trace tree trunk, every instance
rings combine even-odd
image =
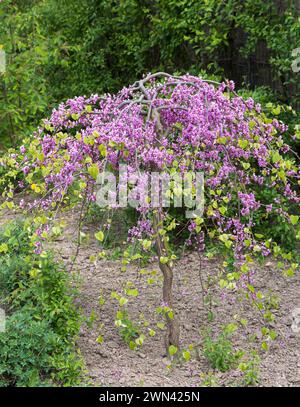
[[[173,312],[173,318],[170,318],[167,314],[166,316],[168,331],[166,339],[166,345],[167,353],[171,344],[179,348],[180,328],[176,313],[173,307],[173,271],[169,263],[163,264],[159,261],[159,267],[163,275],[163,300]],[[156,238],[156,247],[159,260],[160,260],[160,257],[168,257],[168,250],[165,237],[160,234],[159,230],[163,225],[163,210],[162,206],[153,211],[153,226]],[[159,143],[164,131],[160,115],[157,109],[153,108],[151,114],[152,117],[155,122]],[[159,171],[158,167],[153,170]],[[147,93],[146,95],[148,99]]]
[[[170,318],[167,314],[166,317],[168,330],[168,334],[166,340],[166,347],[168,351],[170,345],[173,345],[179,348],[180,326],[174,309],[173,302],[173,270],[169,264],[163,264],[159,262],[160,269],[163,275],[163,301],[168,307],[172,309],[173,313],[173,318]],[[154,220],[153,224],[156,237],[156,245],[158,257],[163,257],[168,256],[168,252],[164,236],[159,234],[159,229],[163,222],[161,213],[158,209],[154,214]]]

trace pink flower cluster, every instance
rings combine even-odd
[[[125,163],[132,172],[141,170],[152,171],[203,171],[205,179],[206,205],[204,216],[208,223],[213,225],[219,233],[230,232],[235,236],[234,247],[237,258],[242,258],[245,239],[253,239],[244,228],[253,226],[251,215],[256,211],[280,211],[285,201],[300,202],[296,190],[292,188],[293,182],[300,179],[299,169],[289,157],[290,165],[284,165],[285,155],[290,149],[284,143],[281,135],[287,127],[277,120],[266,120],[260,113],[262,108],[251,99],[246,100],[234,93],[229,97],[226,90],[233,91],[235,85],[231,82],[217,85],[193,76],[185,75],[179,78],[164,74],[149,76],[129,87],[123,89],[116,95],[77,97],[61,104],[35,135],[34,149],[43,153],[32,156],[32,149],[22,146],[19,155],[19,162],[25,177],[32,172],[33,178],[42,177],[47,193],[42,203],[44,209],[50,208],[73,190],[75,183],[82,182],[88,199],[95,200],[93,187],[95,183],[89,172],[90,165],[96,165],[100,171],[107,167],[117,171],[119,165]],[[141,222],[129,231],[129,238],[140,238],[144,232],[151,233],[151,224]],[[268,202],[259,202],[258,193],[263,188],[276,191],[276,197]],[[188,227],[191,234],[196,227],[195,223],[190,223]],[[215,206],[210,207],[210,199],[215,200]],[[204,244],[201,237],[201,250]]]

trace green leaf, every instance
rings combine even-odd
[[[220,288],[225,288],[228,284],[226,280],[222,279],[219,281],[219,284]]]
[[[99,170],[97,164],[92,164],[88,169],[88,173],[96,180],[98,176],[99,172]]]
[[[99,336],[98,337],[96,340],[97,343],[102,344],[103,342],[103,336],[101,335]]]
[[[245,149],[246,149],[249,143],[248,140],[240,140],[242,139],[238,140],[238,144],[240,148]]]
[[[129,347],[131,350],[135,350],[137,347],[136,343],[134,341],[130,341],[129,346]]]
[[[225,137],[219,137],[217,140],[218,143],[221,144],[226,144],[227,140],[227,138]]]
[[[191,355],[189,351],[185,350],[182,352],[182,353],[184,360],[188,362],[191,358]]]
[[[127,304],[128,303],[128,299],[123,297],[122,296],[119,300],[120,307],[121,306],[123,306]]]
[[[54,226],[52,229],[52,231],[53,235],[58,236],[62,233],[62,232],[61,228],[58,226]]]
[[[227,208],[223,206],[219,208],[219,212],[224,216],[227,211]]]
[[[279,151],[278,153],[277,151],[273,153],[272,156],[272,162],[275,163],[279,162],[281,159],[281,154],[280,156]]]
[[[225,330],[224,329],[225,333],[230,334],[234,333],[237,329],[238,328],[236,324],[232,323],[228,323],[230,324],[226,325]]]
[[[145,339],[145,335],[141,334],[135,341],[136,344],[140,346],[142,346]]]
[[[167,264],[169,260],[168,257],[161,256],[160,259],[160,263],[163,264]]]
[[[98,148],[100,153],[102,157],[106,157],[107,153],[107,151],[105,145],[101,144],[98,146]]]
[[[172,320],[174,318],[174,314],[173,311],[169,311],[168,313],[168,317]]]
[[[98,231],[100,232],[95,233],[95,236],[98,241],[103,242],[104,238],[104,233],[102,231]]]
[[[6,243],[2,243],[0,246],[0,253],[7,253],[8,251],[8,245]]]
[[[272,110],[272,113],[275,115],[279,115],[281,111],[281,107],[278,105],[277,107]]]
[[[126,290],[126,294],[129,296],[137,297],[139,293],[137,289],[136,288],[134,289],[130,289]]]
[[[241,267],[241,271],[244,273],[248,272],[249,270],[249,268],[247,264],[243,264]]]
[[[153,243],[149,240],[143,240],[142,243],[142,245],[145,250],[149,250],[152,244]]]
[[[228,240],[229,241],[225,241],[224,243],[226,247],[226,248],[230,249],[232,245],[232,241]]]
[[[294,215],[290,215],[290,218],[292,225],[296,225],[298,223],[299,217],[300,216]]]
[[[171,356],[175,355],[177,353],[178,349],[176,346],[172,345],[170,345],[168,350],[170,355]]]
[[[242,165],[245,170],[249,169],[250,167],[250,163],[247,163],[243,162]]]

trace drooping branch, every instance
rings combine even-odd
[[[204,211],[203,217],[185,221],[186,227],[194,239],[204,226],[207,237],[222,243],[225,250],[230,250],[243,276],[251,266],[245,253],[267,255],[273,251],[272,243],[253,234],[253,215],[268,219],[269,213],[280,214],[289,227],[293,227],[299,220],[298,215],[288,213],[284,208],[287,201],[299,203],[299,198],[293,186],[299,179],[299,170],[293,159],[284,157],[289,148],[280,138],[286,128],[277,120],[270,122],[260,111],[260,107],[250,98],[246,100],[223,93],[226,88],[232,93],[233,83],[218,83],[187,75],[180,77],[159,73],[149,75],[113,96],[100,97],[93,95],[89,98],[78,97],[60,106],[39,131],[29,147],[22,146],[21,154],[8,157],[6,165],[10,166],[12,161],[24,173],[24,190],[28,187],[45,198],[41,197],[43,210],[53,210],[68,193],[73,197],[82,199],[86,191],[88,201],[95,199],[93,187],[99,171],[104,171],[106,166],[116,172],[120,164],[126,163],[131,171],[150,170],[161,174],[165,169],[168,175],[175,172],[201,171],[205,176],[206,194],[212,201]],[[147,244],[143,249],[148,250],[148,240],[142,241],[147,232],[155,244],[163,279],[163,302],[174,311],[167,315],[168,332],[167,345],[179,346],[179,330],[178,315],[174,309],[172,256],[168,244],[168,213],[161,203],[159,208],[143,207],[141,213],[145,214],[153,231],[140,229],[134,238]],[[261,199],[256,190],[274,186],[275,198]],[[7,190],[7,195],[11,200],[11,191]],[[29,209],[36,207],[34,202]]]

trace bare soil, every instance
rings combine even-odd
[[[176,302],[175,307],[181,323],[181,345],[184,350],[190,344],[196,345],[190,362],[173,362],[171,368],[167,368],[171,361],[167,357],[164,343],[165,331],[157,328],[156,323],[162,319],[153,312],[161,303],[162,294],[160,273],[155,276],[156,282],[150,285],[146,283],[149,275],[141,275],[136,267],[130,266],[125,273],[122,269],[121,260],[100,260],[91,263],[90,256],[96,255],[101,248],[93,238],[82,244],[72,270],[80,276],[80,292],[77,301],[84,315],[95,320],[92,326],[82,324],[78,345],[86,362],[87,374],[92,385],[111,386],[200,386],[204,383],[203,375],[213,374],[219,386],[234,386],[242,384],[241,372],[237,369],[232,369],[224,373],[214,371],[202,353],[203,332],[210,327],[214,336],[219,333],[223,325],[245,318],[249,324],[244,328],[240,326],[232,338],[235,348],[244,350],[247,354],[253,349],[259,349],[261,361],[259,386],[300,386],[300,335],[293,332],[291,328],[293,309],[300,307],[300,273],[290,278],[283,277],[281,271],[276,269],[276,262],[271,259],[263,266],[256,265],[255,287],[271,298],[279,299],[280,305],[279,309],[274,311],[276,318],[272,328],[281,334],[278,339],[270,344],[268,352],[260,350],[261,336],[260,330],[262,325],[260,315],[245,299],[233,294],[223,298],[216,284],[209,290],[212,295],[212,303],[204,306],[202,284],[207,284],[208,276],[215,278],[220,271],[221,260],[203,260],[201,270],[196,253],[188,253],[176,262],[174,269],[175,276],[174,295]],[[142,322],[147,321],[156,332],[154,337],[147,336],[143,346],[135,351],[131,351],[120,335],[119,329],[114,324],[117,307],[116,301],[110,298],[112,290],[120,293],[128,281],[132,281],[140,293],[138,297],[132,297],[128,305],[129,316],[137,325],[142,326]],[[69,222],[65,234],[52,244],[58,256],[62,257],[67,266],[71,266],[73,256],[77,250],[76,240],[77,236],[75,214],[69,213],[62,216]],[[97,224],[84,226],[85,234],[93,236],[97,228]],[[157,265],[153,263],[146,266],[148,271],[157,270]],[[214,316],[212,321],[207,320],[209,309]],[[100,334],[103,338],[103,343],[96,342]],[[258,334],[256,339],[249,337],[254,333]],[[100,298],[105,300],[104,305],[99,303]],[[147,332],[148,327],[144,327],[142,331]]]
[[[86,363],[89,375],[93,384],[109,386],[198,386],[204,383],[203,375],[212,374],[216,377],[218,385],[235,386],[242,383],[240,370],[234,368],[224,373],[214,371],[202,353],[203,332],[209,328],[213,335],[217,335],[225,324],[237,321],[239,328],[232,338],[235,348],[243,350],[248,354],[254,349],[258,349],[261,358],[259,386],[300,386],[300,334],[295,334],[291,329],[293,309],[300,307],[300,274],[290,278],[283,277],[281,271],[276,269],[276,262],[271,259],[263,266],[256,265],[255,285],[266,297],[279,302],[279,309],[273,311],[277,318],[270,326],[279,333],[279,338],[270,344],[268,351],[261,351],[261,328],[263,323],[260,314],[250,304],[248,300],[233,293],[223,298],[217,284],[213,284],[210,290],[212,301],[204,306],[202,284],[206,285],[208,278],[217,278],[221,261],[202,260],[201,269],[198,257],[195,253],[187,253],[174,266],[174,296],[176,300],[175,307],[181,323],[181,345],[184,350],[191,344],[195,345],[192,359],[188,363],[174,362],[169,369],[170,360],[166,357],[165,342],[165,332],[156,327],[156,323],[160,320],[154,311],[161,304],[162,292],[162,281],[158,270],[155,284],[147,284],[148,275],[141,275],[138,271],[138,267],[130,266],[126,272],[122,271],[121,260],[102,260],[92,263],[89,258],[99,252],[99,246],[92,237],[89,242],[81,246],[74,267],[81,276],[82,283],[80,297],[78,301],[86,316],[95,315],[95,321],[91,329],[85,323],[82,327],[78,344]],[[120,292],[129,280],[139,291],[139,296],[131,298],[127,309],[131,318],[136,324],[142,324],[140,317],[143,314],[143,321],[148,321],[157,334],[153,337],[147,337],[140,350],[132,351],[120,336],[119,330],[114,324],[117,307],[116,301],[111,299],[111,291]],[[69,231],[59,243],[65,263],[70,261],[70,255],[76,251],[73,230],[71,226]],[[85,226],[85,233],[93,235],[98,226],[94,224]],[[147,265],[147,271],[157,270],[157,263]],[[248,323],[244,329],[238,322],[241,318],[247,319]],[[96,343],[99,335],[103,336],[103,344]],[[213,313],[213,321],[208,320],[208,310]],[[99,305],[99,298],[106,300],[103,305]],[[256,332],[256,339],[250,337]],[[144,332],[149,328],[142,328]]]

